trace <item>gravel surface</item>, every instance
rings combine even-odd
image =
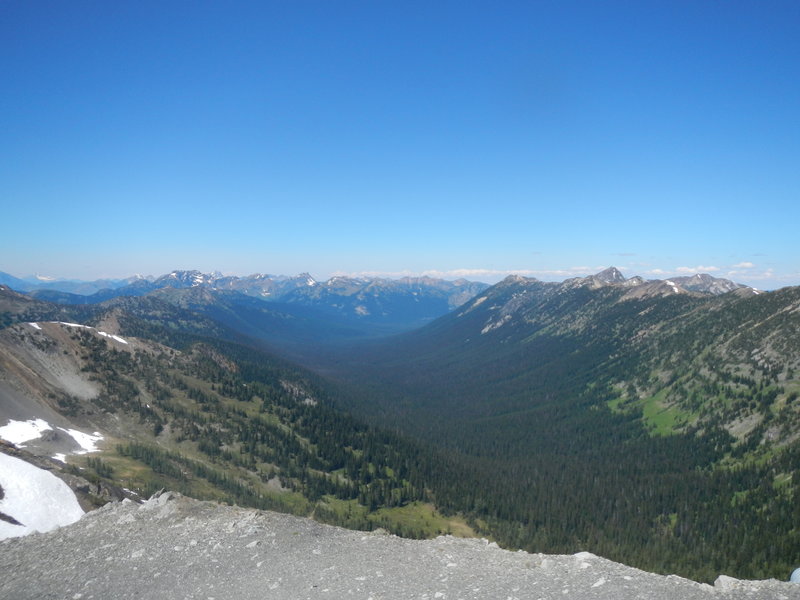
[[[748,582],[722,577],[712,587],[677,577],[654,575],[585,553],[573,555],[545,555],[505,551],[483,540],[443,537],[425,541],[408,540],[385,534],[356,532],[282,514],[223,506],[165,493],[141,505],[128,501],[112,504],[84,516],[79,522],[52,532],[0,542],[0,598],[29,599],[110,599],[114,598],[161,599],[371,599],[558,599],[724,599],[773,600],[800,599],[800,585],[774,581]]]

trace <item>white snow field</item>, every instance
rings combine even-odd
[[[25,421],[10,420],[5,426],[0,427],[0,438],[21,447],[27,442],[38,439],[45,432],[54,429],[52,425],[43,419],[38,418]],[[98,443],[104,439],[101,433],[96,431],[92,435],[75,429],[69,429],[62,427],[56,428],[69,435],[80,448],[68,454],[85,454],[99,451]],[[65,457],[67,453],[59,453],[52,457],[66,463]]]
[[[49,423],[41,419],[33,419],[26,421],[19,421],[11,420],[4,426],[0,428],[0,438],[16,445],[41,437],[42,433],[52,429]]]
[[[0,486],[5,494],[0,503],[0,512],[14,519],[22,525],[16,525],[0,519],[0,540],[12,537],[17,537],[36,532],[46,532],[79,520],[84,513],[80,506],[74,493],[63,481],[51,473],[12,456],[0,452]]]
[[[84,454],[98,451],[97,442],[103,440],[103,436],[98,432],[94,432],[94,434],[88,434],[74,429],[58,428],[67,433],[81,446],[81,450],[74,453],[77,454]]]

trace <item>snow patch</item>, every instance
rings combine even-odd
[[[108,332],[98,331],[99,335],[106,337],[108,337],[114,339],[114,340],[127,345],[128,343],[127,341],[120,337],[116,335],[107,333]]]
[[[43,329],[37,324],[39,323],[31,322],[30,321],[29,325],[35,329],[39,330]]]
[[[0,428],[0,438],[16,445],[41,437],[42,433],[52,429],[49,423],[41,419],[34,419],[26,421],[20,421],[10,420],[8,424]]]
[[[0,438],[16,445],[39,438],[44,432],[54,429],[51,425],[42,419],[34,419],[26,421],[16,421],[12,420],[6,425],[0,428]],[[90,434],[73,429],[58,427],[58,429],[70,435],[81,448],[76,454],[82,454],[99,451],[97,444],[105,438],[98,432]],[[65,462],[65,454],[56,454],[53,458]]]
[[[57,453],[51,457],[52,459],[57,460],[61,462],[66,463],[66,454],[62,453]]]
[[[67,433],[80,445],[82,450],[74,453],[81,454],[100,451],[96,444],[103,439],[103,436],[98,432],[94,432],[94,434],[87,434],[74,429],[58,428]]]
[[[60,479],[51,473],[12,456],[0,453],[0,485],[4,491],[4,497],[0,502],[0,511],[16,520],[19,525],[0,520],[0,539],[23,536],[35,532],[45,532],[76,522],[84,514],[73,491]]]
[[[80,324],[65,322],[54,322],[65,326],[78,328],[91,329],[96,331],[99,335],[113,339],[116,341],[127,345],[129,343],[119,336],[105,332],[96,330],[94,327],[89,326]],[[31,323],[32,326],[36,324]],[[38,326],[37,329],[41,329]]]

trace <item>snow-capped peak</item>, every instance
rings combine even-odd
[[[299,281],[303,281],[307,286],[313,286],[317,285],[316,280],[308,273],[300,273],[295,279]]]

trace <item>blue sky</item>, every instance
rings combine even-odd
[[[554,280],[616,264],[625,273],[657,277],[704,271],[768,289],[800,283],[800,8],[797,1],[467,2],[306,2],[111,2],[3,0],[0,4],[0,198],[3,218],[0,270],[20,276],[32,273],[74,278],[159,274],[181,268],[237,274],[309,272],[321,280],[335,273],[399,275],[421,273],[495,281],[511,271]]]

